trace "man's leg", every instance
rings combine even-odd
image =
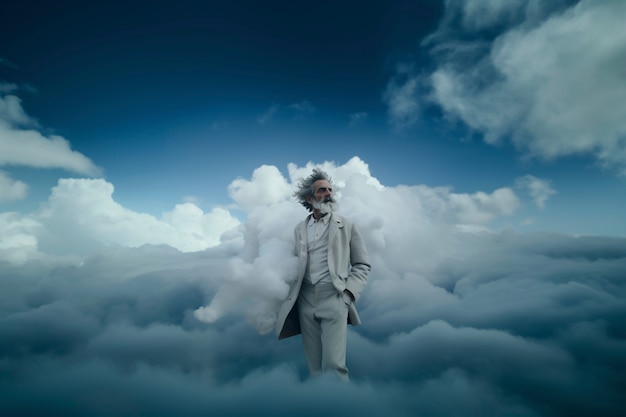
[[[302,284],[299,296],[297,301],[303,346],[306,359],[311,376],[318,376],[322,371],[322,354],[321,331],[320,323],[315,317],[317,298],[314,286],[306,283]]]
[[[334,372],[343,380],[348,381],[349,379],[348,369],[346,365],[347,325],[347,319],[349,306],[345,303],[342,295],[336,291],[332,283],[320,288],[319,294],[321,301],[316,310],[316,318],[319,320],[321,328],[321,342],[322,350],[321,367],[323,372],[329,371]]]

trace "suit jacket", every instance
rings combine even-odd
[[[329,226],[328,261],[329,271],[332,283],[341,295],[346,288],[355,296],[355,303],[359,298],[367,282],[367,277],[371,267],[368,255],[363,241],[359,231],[352,221],[332,212]],[[294,254],[298,256],[298,264],[297,279],[290,289],[289,295],[282,305],[277,316],[276,329],[276,334],[279,339],[290,337],[301,333],[296,301],[305,275],[308,257],[307,238],[307,224],[311,216],[310,214],[306,219],[298,224],[294,230],[295,238]],[[357,325],[361,323],[354,301],[349,307],[348,324]]]

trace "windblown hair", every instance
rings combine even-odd
[[[314,183],[319,180],[325,180],[332,184],[332,180],[327,173],[319,169],[315,168],[310,176],[304,179],[300,179],[299,181],[297,190],[295,191],[293,195],[308,211],[312,211],[313,209],[312,205],[306,201],[306,197],[314,197]]]

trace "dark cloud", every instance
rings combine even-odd
[[[19,267],[3,264],[0,273],[2,296],[0,324],[0,414],[9,416],[214,415],[386,415],[483,415],[506,416],[622,415],[624,410],[626,333],[623,329],[626,315],[626,239],[506,233],[457,234],[456,258],[443,258],[430,274],[407,271],[386,277],[384,269],[376,267],[360,304],[364,325],[349,331],[349,363],[354,381],[346,385],[327,377],[309,381],[298,337],[277,342],[271,335],[263,336],[236,310],[209,325],[195,319],[192,312],[212,298],[223,282],[231,255],[219,248],[199,253],[182,253],[163,246],[105,250],[86,259],[81,266],[48,266],[34,261]]]

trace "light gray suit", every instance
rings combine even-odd
[[[362,238],[357,228],[352,221],[333,212],[330,219],[328,242],[328,264],[332,285],[341,298],[345,289],[349,290],[357,302],[366,284],[368,274],[371,268],[369,258]],[[282,305],[277,316],[276,333],[279,340],[302,333],[297,301],[303,286],[303,282],[306,271],[308,258],[307,237],[307,224],[311,216],[310,214],[306,219],[298,224],[295,229],[295,244],[294,253],[299,257],[298,264],[297,279],[290,289],[289,295]],[[355,304],[350,302],[347,317],[347,324],[357,325],[361,323]],[[345,353],[345,341],[343,348]]]

